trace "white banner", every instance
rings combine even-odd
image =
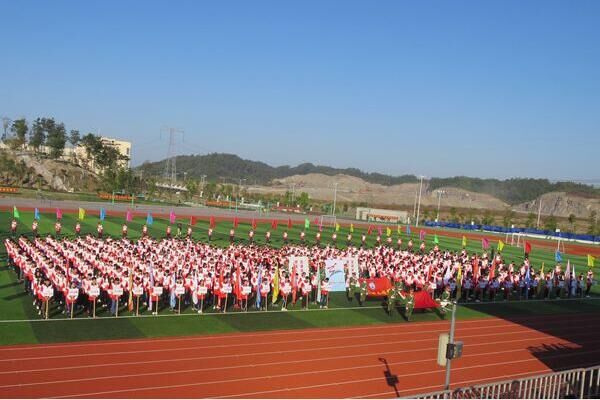
[[[325,262],[325,267],[326,271],[325,275],[329,280],[330,287],[332,292],[343,292],[346,290],[345,285],[345,279],[344,266],[347,260],[343,259],[327,259]]]

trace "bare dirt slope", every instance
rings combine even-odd
[[[545,215],[552,215],[566,217],[573,213],[576,217],[587,218],[593,210],[600,210],[600,198],[591,198],[579,196],[563,192],[551,192],[543,195],[536,200],[520,204],[514,207],[516,211],[537,213],[539,209],[539,201],[541,198],[541,213]]]
[[[307,192],[312,199],[329,201],[333,199],[334,182],[337,182],[337,197],[339,201],[396,206],[408,206],[412,207],[419,189],[419,184],[404,184],[388,186],[369,183],[359,178],[346,175],[329,176],[321,174],[309,174],[305,175],[296,175],[280,179],[274,180],[272,186],[252,186],[248,190],[253,193],[275,193],[282,194],[295,187],[296,192]],[[509,205],[504,202],[487,194],[476,193],[454,188],[439,188],[442,192],[441,207],[469,207],[483,209],[504,209]],[[437,191],[430,191],[424,183],[422,194],[422,207],[437,207],[438,197]]]

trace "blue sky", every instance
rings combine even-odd
[[[186,131],[178,147],[179,154],[227,152],[277,165],[307,162],[395,174],[414,173],[430,176],[531,177],[599,179],[600,172],[600,1],[307,1],[207,2],[199,1],[3,2],[0,29],[3,56],[0,62],[0,116],[19,117],[53,116],[71,128],[132,140],[134,164],[167,156],[167,136],[160,129],[171,125]]]

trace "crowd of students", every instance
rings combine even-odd
[[[451,298],[461,301],[495,301],[503,299],[541,299],[589,296],[594,279],[592,270],[576,274],[574,268],[557,264],[544,271],[544,266],[534,267],[526,257],[522,263],[506,262],[500,253],[470,254],[465,250],[455,252],[441,249],[436,245],[427,250],[425,241],[416,249],[412,249],[412,239],[407,247],[379,243],[370,249],[365,246],[340,249],[330,245],[287,245],[280,248],[231,243],[227,248],[221,248],[187,238],[168,238],[156,240],[145,235],[138,240],[105,238],[88,235],[71,239],[48,236],[29,239],[23,236],[5,241],[10,264],[24,283],[25,291],[31,294],[41,316],[48,317],[48,304],[53,304],[70,317],[78,309],[82,309],[90,316],[95,316],[97,307],[107,308],[115,316],[124,305],[135,314],[147,310],[156,315],[167,307],[173,311],[190,306],[199,313],[212,309],[224,312],[230,310],[267,309],[276,303],[278,309],[308,308],[310,303],[318,303],[321,308],[328,308],[330,285],[325,276],[325,261],[329,259],[357,259],[359,273],[352,273],[346,263],[346,287],[349,301],[356,297],[361,305],[368,294],[364,279],[386,277],[404,290],[427,291],[433,298],[440,299],[446,291]],[[308,258],[308,271],[289,267],[290,256]]]

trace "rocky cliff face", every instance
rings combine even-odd
[[[552,215],[564,217],[568,217],[570,214],[574,214],[577,218],[588,218],[592,210],[600,211],[600,199],[596,198],[589,198],[561,192],[551,192],[543,195],[539,198],[533,201],[520,204],[514,207],[516,211],[537,213],[541,202],[541,213],[544,215]]]

